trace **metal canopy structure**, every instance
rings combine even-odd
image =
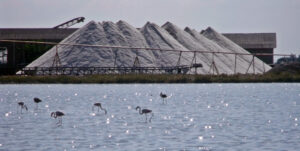
[[[260,53],[254,54],[244,53],[222,52],[196,51],[186,51],[170,49],[148,48],[135,47],[117,46],[96,45],[78,44],[61,43],[47,42],[29,41],[9,40],[0,40],[0,42],[25,43],[45,44],[52,45],[56,48],[56,52],[53,61],[52,67],[26,67],[21,70],[20,75],[79,75],[102,74],[123,74],[134,73],[155,74],[159,73],[164,74],[186,74],[189,70],[193,69],[196,75],[197,68],[204,67],[201,63],[196,62],[197,57],[196,53],[203,53],[212,54],[211,64],[209,74],[214,75],[219,73],[217,66],[214,60],[214,56],[217,54],[227,54],[235,56],[235,64],[234,68],[236,68],[236,61],[238,56],[252,56],[252,60],[249,65],[245,74],[249,73],[251,66],[255,74],[255,66],[256,66],[254,58],[256,56],[290,56],[290,54],[274,54]],[[117,66],[111,67],[61,67],[61,62],[57,50],[58,45],[68,45],[86,47],[112,48],[133,49],[137,51],[147,51],[151,50],[162,51],[172,51],[179,52],[179,54],[176,66],[160,67],[144,67],[140,65],[138,57],[138,53],[137,53],[132,67],[115,67]],[[191,61],[191,65],[189,66],[184,65],[180,65],[180,61],[183,53],[192,53],[195,55]]]

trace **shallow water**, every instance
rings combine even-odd
[[[297,150],[300,146],[300,84],[286,84],[281,84],[138,84],[76,85],[0,85],[0,150],[112,150]],[[151,123],[145,121],[145,115],[139,115],[135,109],[136,105],[153,110],[154,116]],[[58,120],[50,117],[52,111],[62,111],[66,114],[62,119],[62,126],[57,125]],[[94,102],[101,102],[103,107],[107,109],[108,113],[92,111],[92,107]],[[28,107],[28,111],[23,110],[21,115],[17,103],[22,100]],[[167,103],[163,104],[159,95],[160,91],[168,94]],[[35,96],[43,100],[36,110],[36,104],[32,101]]]

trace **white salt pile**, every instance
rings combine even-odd
[[[227,52],[227,50],[223,48],[222,49],[219,45],[203,36],[200,33],[193,29],[186,27],[184,30],[192,36],[198,43],[204,47],[205,47],[205,50],[211,52]],[[217,58],[216,64],[217,68],[223,64],[225,64],[229,69],[226,70],[227,73],[230,74],[234,73],[234,59],[231,55],[219,53],[214,53],[216,54],[209,53],[211,59],[213,54],[215,58]],[[237,69],[235,70],[240,71],[239,69],[243,66],[239,66],[235,68]],[[212,59],[209,60],[212,61]],[[241,71],[243,71],[242,69]]]
[[[183,30],[182,30],[173,24],[169,22],[163,25],[163,28],[166,29],[169,33],[171,35],[180,43],[184,46],[190,50],[201,51],[217,51],[215,50],[209,50],[206,46],[206,44],[200,43],[195,39],[188,33]],[[197,53],[197,59],[198,57],[203,65],[203,67],[206,71],[207,74],[209,72],[212,61],[212,54],[208,53]],[[215,56],[214,60],[219,72],[223,73],[228,74],[232,73],[232,69],[229,68],[229,67],[230,66],[225,63],[227,62],[221,61],[219,57]]]
[[[223,48],[224,48],[224,51],[229,50],[228,52],[248,54],[250,54],[250,53],[230,40],[210,27],[207,28],[207,29],[201,32],[202,35],[209,39],[213,41]],[[238,55],[239,60],[237,62],[238,65],[247,66],[249,67],[250,63],[252,66],[251,70],[249,70],[248,73],[257,73],[262,73],[271,69],[271,67],[266,64],[262,61],[256,57],[254,57],[254,61],[256,65],[255,67],[255,64],[253,69],[253,56],[251,55]],[[243,73],[241,70],[240,73]]]
[[[61,43],[115,46],[146,48],[153,48],[173,50],[175,51],[135,49],[115,48],[105,48],[68,45],[61,45],[57,46],[59,56],[62,67],[133,67],[136,59],[138,58],[140,67],[168,67],[181,65],[185,65],[189,66],[200,63],[204,66],[196,70],[193,68],[187,73],[209,74],[216,73],[223,74],[246,73],[251,64],[252,59],[252,55],[238,55],[235,59],[235,55],[229,54],[216,53],[212,54],[206,52],[220,52],[241,53],[250,54],[248,52],[211,28],[207,29],[201,33],[187,27],[183,30],[172,23],[168,22],[161,27],[153,23],[147,22],[141,29],[137,29],[124,21],[120,21],[116,23],[110,22],[97,23],[92,21],[87,24],[63,40]],[[52,67],[56,50],[55,46],[26,67]],[[255,66],[252,65],[248,73],[262,73],[271,69],[268,65],[263,63],[262,61],[255,57]],[[207,53],[199,53],[204,51]]]

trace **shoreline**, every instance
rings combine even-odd
[[[300,74],[283,73],[277,74],[267,73],[262,75],[243,74],[231,75],[176,75],[162,74],[158,75],[142,74],[131,74],[121,75],[117,74],[101,75],[76,76],[15,76],[0,76],[0,84],[52,84],[50,83],[59,84],[81,84],[79,83],[88,84],[112,84],[141,83],[283,83],[281,82],[290,83],[296,83],[300,82]]]

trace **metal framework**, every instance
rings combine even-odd
[[[159,73],[166,74],[185,74],[192,69],[194,69],[194,73],[197,74],[197,68],[202,67],[202,63],[197,63],[197,53],[205,53],[212,54],[211,64],[209,69],[208,74],[220,74],[216,64],[213,57],[217,54],[229,54],[234,55],[234,74],[236,74],[237,61],[237,57],[244,55],[252,56],[252,59],[245,73],[248,74],[252,65],[254,75],[256,73],[255,68],[255,56],[270,56],[268,55],[277,56],[290,56],[290,54],[278,54],[258,53],[254,54],[246,53],[222,52],[218,51],[216,52],[195,50],[193,51],[187,51],[170,49],[148,48],[134,47],[114,46],[98,45],[76,44],[61,43],[47,42],[25,41],[13,40],[0,40],[0,42],[24,43],[47,44],[56,46],[56,52],[53,61],[52,67],[23,68],[21,71],[21,74],[37,75],[51,75],[55,74],[62,75],[75,75],[98,74],[111,74],[115,73],[117,74],[140,73],[155,74]],[[65,45],[80,46],[89,47],[108,48],[117,49],[115,48],[124,49],[128,49],[135,50],[136,56],[134,61],[132,67],[120,67],[116,65],[117,58],[117,54],[115,50],[114,63],[113,67],[61,67],[61,62],[59,57],[58,48],[61,45]],[[177,62],[175,66],[163,67],[142,67],[139,60],[139,56],[138,52],[142,50],[146,50],[169,51],[174,51],[179,52],[179,57]],[[193,53],[193,57],[189,66],[180,65],[181,61],[182,53]],[[265,72],[265,67],[263,62],[263,72]]]
[[[75,18],[66,22],[65,22],[54,27],[52,28],[56,29],[63,28],[67,28],[71,26],[72,26],[77,23],[84,22],[85,18],[83,17],[77,17],[79,18]]]
[[[22,69],[21,70],[19,74],[22,75],[86,75],[107,74],[185,74],[193,67],[185,66],[171,66],[169,67],[26,67]]]
[[[213,74],[213,76],[216,70],[217,75],[219,75],[219,72],[215,63],[214,59],[215,53],[212,53],[212,62],[211,62],[211,65],[209,70],[209,74]],[[212,70],[212,73],[211,73],[211,70]],[[236,67],[235,68],[236,68]],[[235,69],[236,70],[236,69]]]
[[[55,49],[56,47],[56,52],[54,57],[52,66],[55,67],[60,67],[61,65],[60,56],[59,58],[58,51],[58,47],[56,44]]]

